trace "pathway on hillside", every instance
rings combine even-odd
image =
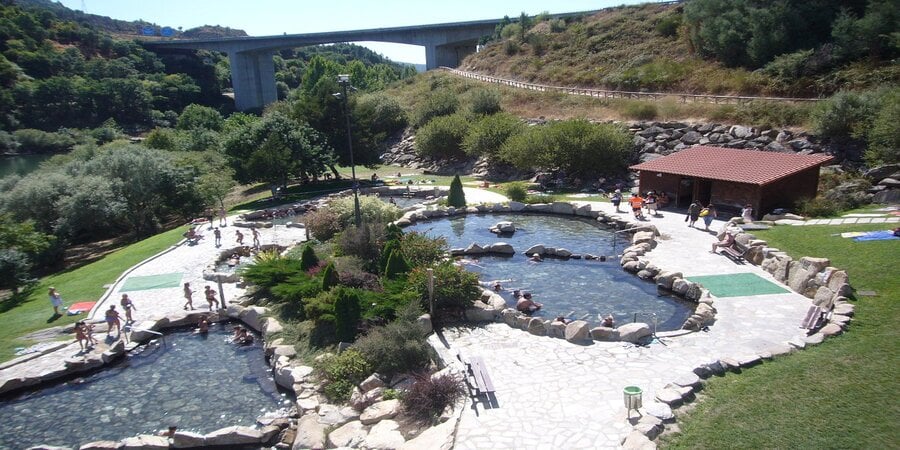
[[[756,96],[739,96],[704,94],[671,93],[663,92],[645,92],[612,90],[589,88],[557,86],[532,83],[480,74],[447,67],[440,67],[453,74],[467,78],[489,83],[503,85],[516,88],[544,92],[556,92],[573,95],[586,96],[596,98],[619,98],[657,100],[668,97],[675,97],[682,103],[693,102],[721,104],[742,103],[753,101],[782,102],[816,102],[822,99],[816,98],[760,97]]]
[[[645,405],[652,402],[657,392],[680,376],[688,374],[698,365],[727,357],[739,359],[784,346],[786,342],[806,335],[798,327],[810,303],[808,298],[792,293],[735,297],[716,299],[717,317],[710,330],[666,339],[643,348],[620,342],[597,342],[584,346],[574,345],[560,339],[538,336],[497,323],[482,327],[444,330],[451,349],[466,355],[482,355],[496,389],[497,408],[486,409],[482,402],[473,407],[468,403],[458,426],[456,449],[615,448],[632,429],[625,419],[623,388],[630,385],[641,386]],[[663,212],[663,217],[649,219],[662,233],[658,247],[646,256],[661,269],[682,271],[685,276],[750,272],[775,283],[770,275],[750,264],[738,265],[721,255],[709,253],[710,245],[717,239],[710,233],[686,226],[682,214]],[[592,207],[612,212],[613,206],[607,203],[592,203]],[[714,227],[718,230],[724,223],[716,220]]]

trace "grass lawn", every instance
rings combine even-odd
[[[848,231],[868,231],[893,228],[891,224],[839,226],[777,226],[770,230],[753,232],[758,236],[795,257],[813,256],[830,258],[833,265],[849,272],[851,284],[856,290],[874,290],[877,296],[860,296],[854,300],[856,314],[846,334],[828,339],[822,344],[768,362],[739,374],[730,374],[710,381],[700,395],[702,399],[694,410],[678,419],[682,433],[666,439],[663,443],[666,448],[897,448],[900,443],[900,405],[897,401],[900,384],[896,371],[900,365],[900,330],[900,288],[896,271],[900,264],[900,241],[855,242],[832,234]]]
[[[165,249],[181,240],[186,227],[180,227],[135,243],[114,252],[93,263],[68,271],[62,272],[42,278],[29,294],[7,299],[0,303],[0,321],[3,325],[0,329],[0,361],[5,361],[14,357],[15,347],[25,347],[34,343],[16,338],[47,327],[70,324],[84,317],[84,315],[69,316],[65,315],[51,322],[52,309],[46,293],[50,286],[57,287],[67,306],[80,301],[94,301],[99,299],[106,290],[103,286],[112,283],[126,270],[141,261]]]

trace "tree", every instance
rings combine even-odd
[[[10,214],[0,212],[0,288],[13,290],[14,293],[18,293],[19,288],[31,281],[31,270],[37,255],[51,247],[54,240],[52,236],[40,232],[35,229],[33,222],[27,221],[23,222],[17,220]]]
[[[214,205],[224,210],[225,208],[224,201],[225,197],[229,194],[236,183],[233,177],[233,170],[227,167],[222,169],[204,173],[197,181],[197,187],[201,194],[207,205]]]
[[[461,181],[458,173],[454,178],[451,183],[447,201],[448,206],[459,208],[466,207],[466,202],[465,195]]]
[[[219,112],[212,108],[205,106],[194,104],[186,106],[178,119],[177,125],[177,129],[182,130],[208,130],[219,131],[223,128],[224,120]]]
[[[237,180],[243,183],[260,182],[268,182],[274,196],[277,187],[286,185],[290,177],[316,177],[325,172],[326,168],[334,163],[335,159],[333,152],[324,141],[321,135],[304,123],[298,123],[282,113],[277,111],[266,115],[260,120],[230,134],[226,138],[223,146],[231,161]]]

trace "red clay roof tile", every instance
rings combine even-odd
[[[827,163],[834,158],[825,154],[799,155],[795,154],[704,146],[695,146],[655,160],[631,166],[630,169],[638,171],[648,171],[702,178],[760,185],[764,185],[809,168]]]

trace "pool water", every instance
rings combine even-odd
[[[504,289],[501,293],[510,307],[515,307],[514,289],[532,292],[534,301],[543,304],[543,308],[535,313],[536,317],[551,319],[561,315],[569,319],[583,319],[595,326],[600,324],[601,316],[612,314],[617,325],[635,321],[656,324],[659,331],[678,329],[694,310],[692,303],[671,296],[660,295],[654,283],[644,281],[622,270],[616,257],[606,261],[545,258],[542,262],[531,262],[522,252],[532,245],[538,244],[567,249],[576,253],[591,253],[595,255],[613,255],[630,244],[623,238],[618,236],[614,251],[613,233],[592,220],[559,216],[516,214],[494,214],[459,216],[448,219],[420,222],[405,229],[447,238],[450,247],[465,247],[474,242],[483,245],[501,241],[511,243],[517,252],[514,256],[485,256],[461,258],[461,262],[467,269],[478,273],[483,284],[488,288],[498,279]],[[518,229],[512,236],[498,236],[488,231],[488,227],[500,221],[512,221]]]
[[[111,367],[89,376],[28,393],[0,402],[0,449],[24,448],[40,444],[72,447],[95,440],[118,440],[138,434],[154,434],[175,424],[180,430],[206,433],[223,427],[235,425],[253,426],[258,416],[283,406],[285,395],[278,392],[264,358],[261,340],[250,346],[238,347],[230,343],[231,325],[218,324],[211,327],[208,336],[195,335],[188,330],[165,335],[165,344],[157,340]]]

